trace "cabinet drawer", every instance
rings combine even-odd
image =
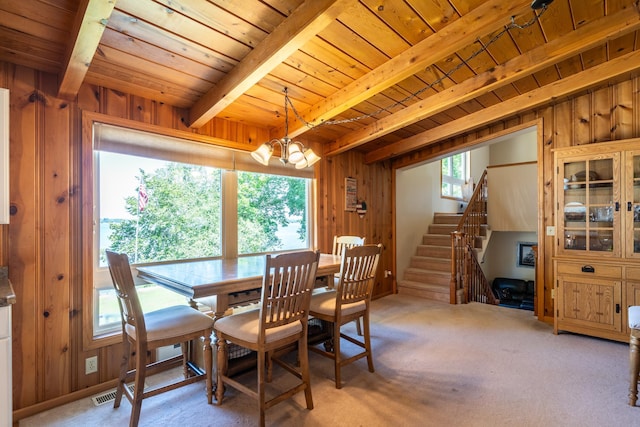
[[[572,262],[557,262],[557,271],[558,275],[568,274],[580,276],[595,277],[622,278],[622,267],[620,266],[602,264],[586,262],[582,263]]]
[[[0,307],[0,339],[6,337],[10,337],[11,331],[11,306],[6,306],[4,307]]]
[[[640,267],[627,267],[626,270],[626,276],[625,274],[626,279],[636,280],[640,280]]]

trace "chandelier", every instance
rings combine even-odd
[[[273,139],[260,145],[255,151],[251,152],[251,156],[257,161],[263,165],[268,166],[269,160],[272,156],[275,145],[280,145],[280,160],[284,165],[291,163],[297,169],[302,169],[311,166],[321,159],[311,148],[307,148],[300,142],[291,140],[288,135],[288,104],[291,102],[287,94],[287,88],[284,88],[285,98],[284,106],[285,112],[285,136],[280,139]]]

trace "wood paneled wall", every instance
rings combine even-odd
[[[116,379],[121,353],[120,344],[83,351],[83,276],[82,255],[90,243],[82,240],[82,222],[92,220],[81,216],[82,194],[92,189],[82,187],[82,111],[89,111],[184,131],[193,131],[185,127],[187,111],[91,85],[83,86],[75,103],[56,98],[58,81],[55,76],[0,62],[0,86],[10,89],[10,177],[12,214],[9,226],[0,226],[0,261],[9,267],[9,275],[18,297],[13,312],[13,403],[19,419],[35,407],[43,408],[50,402],[61,402],[65,396]],[[317,245],[320,250],[330,251],[333,235],[350,233],[367,236],[367,242],[382,242],[385,247],[381,264],[383,269],[391,269],[391,171],[389,164],[363,165],[360,153],[350,153],[321,161],[318,173]],[[197,131],[203,134],[246,144],[248,149],[270,138],[266,129],[216,119]],[[367,202],[369,210],[363,219],[344,209],[344,176],[356,177],[358,181],[358,195]],[[84,359],[98,355],[99,372],[89,375],[84,375]],[[390,294],[392,278],[385,279],[381,277],[376,290],[378,295]]]
[[[318,240],[318,248],[324,252],[332,252],[333,235],[354,235],[366,237],[365,243],[370,244],[382,243],[383,249],[374,296],[379,297],[393,293],[394,276],[384,277],[384,270],[393,271],[393,255],[392,198],[391,190],[392,180],[390,161],[367,166],[363,162],[363,154],[355,151],[351,151],[341,155],[324,159],[317,171],[318,183],[318,199],[317,220],[319,233]],[[367,203],[367,212],[362,218],[355,212],[345,210],[345,181],[347,177],[356,179],[358,201]]]

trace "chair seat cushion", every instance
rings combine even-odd
[[[220,318],[215,322],[214,329],[227,335],[247,342],[258,343],[260,320],[260,310],[256,309]],[[277,327],[266,329],[265,335],[266,343],[274,342],[287,337],[299,334],[302,330],[302,324],[299,320],[294,322]]]
[[[175,337],[179,337],[183,335],[199,331],[204,331],[213,326],[213,319],[205,314],[189,306],[180,305],[168,307],[144,314],[145,323],[147,331],[147,341],[153,341]],[[127,324],[126,329],[127,334],[137,340],[135,327]]]
[[[314,293],[311,298],[310,315],[315,313],[329,316],[335,316],[336,308],[336,291],[328,291],[324,292]],[[347,304],[342,305],[342,316],[350,315],[354,313],[366,310],[366,306],[365,301],[359,301],[355,303]]]
[[[628,309],[628,320],[629,328],[634,329],[640,329],[640,306],[630,306]]]

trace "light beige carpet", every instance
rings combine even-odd
[[[372,332],[376,373],[368,373],[365,359],[343,368],[343,389],[337,390],[334,385],[332,361],[311,352],[312,388],[315,407],[311,412],[305,408],[302,394],[278,405],[267,412],[267,425],[279,426],[625,426],[640,425],[640,408],[628,407],[628,344],[565,333],[553,336],[551,327],[536,320],[531,312],[474,303],[465,305],[446,305],[394,294],[373,302]],[[222,405],[207,405],[202,382],[143,401],[140,426],[251,426],[257,424],[257,406],[251,399],[233,390],[228,391]],[[107,404],[96,408],[88,398],[21,420],[20,426],[127,426],[131,407],[126,400],[118,410]]]

